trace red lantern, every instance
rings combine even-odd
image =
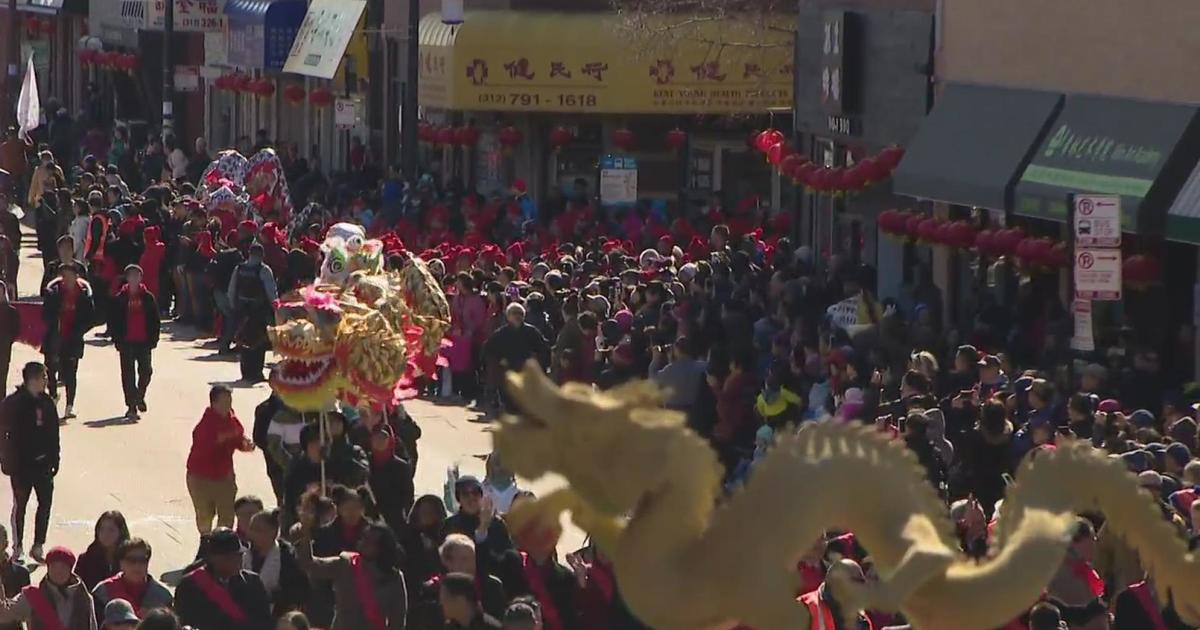
[[[501,129],[498,135],[498,139],[502,146],[509,148],[515,147],[522,142],[523,136],[520,130],[512,126],[508,126]]]
[[[1054,244],[1047,238],[1028,237],[1024,239],[1017,245],[1016,256],[1023,264],[1031,266],[1046,266],[1050,261],[1050,254]]]
[[[766,153],[772,147],[785,141],[785,137],[783,133],[775,129],[768,129],[758,133],[754,140],[754,147],[761,152]]]
[[[1161,267],[1156,259],[1143,254],[1138,254],[1126,258],[1122,265],[1122,271],[1123,283],[1136,290],[1144,290],[1157,283],[1161,277]]]
[[[1010,229],[1000,230],[995,237],[995,254],[1002,256],[1011,256],[1016,254],[1019,245],[1025,236],[1021,228],[1015,227]]]
[[[615,129],[612,135],[612,143],[614,147],[622,151],[630,151],[636,145],[636,136],[632,131],[626,128]]]
[[[480,131],[475,126],[464,126],[456,130],[456,143],[465,147],[473,147],[477,145],[480,139]]]
[[[680,150],[686,146],[688,139],[688,133],[676,127],[666,133],[665,140],[668,147],[675,151]]]
[[[892,145],[880,151],[877,159],[886,169],[888,173],[894,170],[904,156],[904,149],[898,146]]]
[[[954,247],[954,226],[953,222],[943,222],[938,225],[934,235],[934,243],[941,245]]]
[[[880,231],[886,234],[896,235],[902,232],[906,218],[898,209],[889,209],[881,212],[877,219],[877,225]]]
[[[806,160],[806,161],[794,169],[792,176],[793,181],[798,184],[810,189],[813,188],[813,175],[820,169],[816,164]]]
[[[575,138],[573,132],[564,126],[556,126],[551,132],[549,137],[550,145],[557,150],[571,143]]]
[[[785,157],[781,162],[779,166],[779,171],[782,176],[789,179],[795,180],[796,170],[805,164],[810,162],[801,155],[793,153]]]
[[[930,217],[922,219],[918,225],[917,235],[920,240],[927,243],[937,243],[938,232],[941,225],[940,220]]]
[[[917,214],[912,214],[905,220],[905,233],[912,238],[918,238],[920,235],[920,227],[926,219],[923,215]]]
[[[140,56],[130,53],[127,57],[124,64],[124,69],[131,71],[136,70],[140,65]]]
[[[333,94],[330,90],[323,88],[318,88],[309,93],[309,103],[316,107],[326,107],[332,105],[334,98]]]
[[[294,104],[298,104],[302,102],[306,95],[306,90],[300,84],[294,83],[290,83],[284,88],[283,93],[286,100]]]
[[[36,33],[40,31],[40,21],[38,17],[30,15],[25,20],[25,30],[29,33]]]
[[[766,152],[766,160],[772,165],[777,166],[782,163],[783,159],[795,152],[786,142],[780,142],[768,148]]]
[[[425,123],[419,123],[417,133],[419,142],[432,143],[435,139],[435,131],[433,127]]]
[[[436,144],[444,146],[454,145],[455,133],[454,128],[446,126],[448,127],[441,127],[437,129],[435,139]]]
[[[265,79],[261,79],[253,83],[251,92],[260,98],[270,98],[274,96],[276,88],[272,81]]]
[[[856,166],[861,168],[862,173],[865,177],[866,185],[872,185],[888,178],[888,172],[885,166],[876,158],[867,157],[859,161]]]
[[[241,73],[235,73],[232,84],[234,90],[239,92],[248,93],[252,92],[254,81],[251,76]]]
[[[986,229],[978,232],[975,237],[974,247],[981,256],[991,256],[995,250],[995,242],[996,233],[992,230]]]
[[[865,189],[869,181],[867,173],[862,163],[858,163],[847,170],[843,178],[846,190],[856,192]]]
[[[78,56],[81,65],[87,66],[94,63],[97,51],[90,49],[86,49],[79,51]]]

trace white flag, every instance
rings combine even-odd
[[[18,99],[16,115],[20,134],[27,139],[30,133],[40,125],[40,103],[32,53],[28,61],[27,70]]]

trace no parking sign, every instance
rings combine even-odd
[[[1094,248],[1081,248],[1076,250],[1074,272],[1075,280],[1076,299],[1089,300],[1116,301],[1122,299],[1122,256],[1119,249]]]

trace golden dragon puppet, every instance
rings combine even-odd
[[[867,426],[830,422],[811,423],[779,440],[742,489],[723,502],[718,500],[722,469],[707,442],[683,427],[681,414],[661,409],[659,392],[649,383],[634,383],[603,394],[583,385],[554,386],[532,363],[522,372],[509,374],[508,385],[521,415],[505,417],[494,434],[495,445],[512,471],[531,480],[552,472],[565,477],[568,485],[516,510],[508,517],[515,532],[557,532],[564,511],[611,557],[622,593],[632,611],[654,630],[727,630],[740,622],[759,630],[803,630],[812,626],[807,608],[796,601],[798,560],[827,529],[851,530],[873,557],[880,577],[878,583],[832,583],[847,614],[863,609],[903,613],[916,630],[979,630],[1006,625],[1036,602],[1064,559],[1079,511],[1096,510],[1139,554],[1161,595],[1169,594],[1185,622],[1200,623],[1200,562],[1120,463],[1081,443],[1068,443],[1024,463],[1003,504],[993,553],[981,562],[962,555],[948,514],[913,455],[901,444]]]
[[[298,411],[324,411],[332,408],[337,401],[356,407],[382,409],[416,393],[411,389],[415,377],[435,372],[444,337],[450,325],[449,306],[443,291],[422,260],[411,256],[398,272],[384,272],[381,265],[359,267],[352,264],[357,251],[342,252],[340,238],[326,252],[326,264],[339,274],[283,297],[276,306],[277,325],[267,328],[274,352],[280,359],[271,374],[270,384],[285,404]]]

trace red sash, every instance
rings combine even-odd
[[[50,600],[40,587],[26,586],[22,590],[25,599],[29,604],[34,617],[39,624],[48,630],[66,630]]]
[[[224,614],[236,623],[240,624],[245,623],[248,619],[246,614],[236,603],[227,589],[218,584],[205,567],[201,567],[186,576],[191,577],[196,585],[212,603],[216,605]]]
[[[1169,630],[1162,615],[1162,611],[1152,598],[1149,585],[1146,580],[1129,586],[1128,589],[1133,594],[1144,609],[1155,630]]]
[[[521,552],[523,572],[531,592],[541,605],[544,623],[546,630],[564,630],[561,616],[554,603],[546,587],[540,568],[531,560],[526,552]]]
[[[100,583],[106,587],[110,602],[112,599],[123,599],[129,602],[138,618],[142,618],[141,599],[134,596],[127,587],[122,577],[122,572]]]
[[[1080,579],[1086,582],[1093,596],[1098,597],[1103,597],[1105,590],[1105,586],[1102,579],[1089,562],[1077,559],[1070,561],[1070,568],[1073,574]]]
[[[361,555],[357,553],[349,553],[356,592],[364,616],[372,628],[376,630],[386,630],[387,624],[379,605],[374,588],[372,584],[366,568],[363,563]]]

